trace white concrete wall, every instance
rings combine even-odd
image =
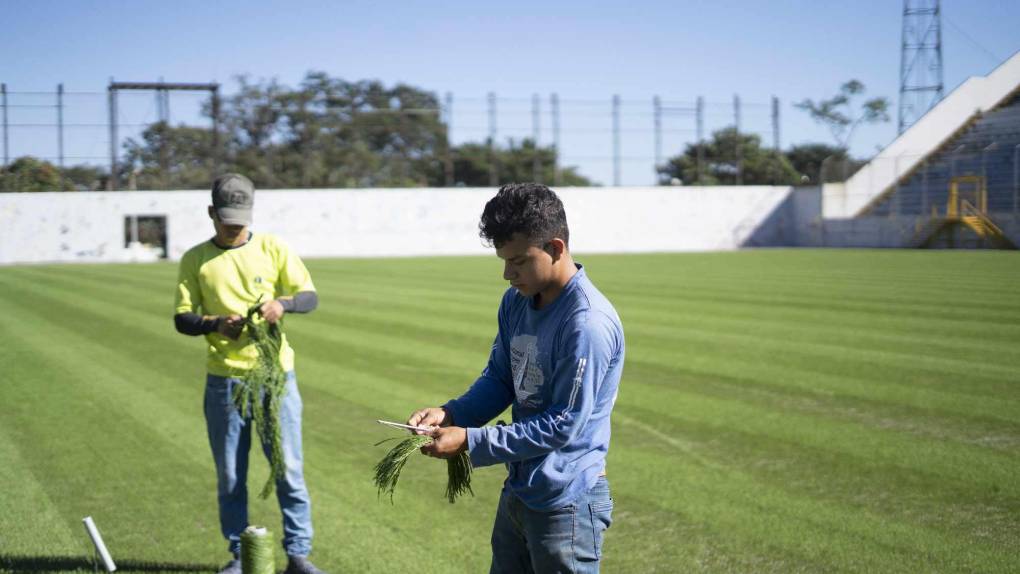
[[[846,182],[822,183],[822,214],[825,219],[847,219],[852,217],[853,212],[849,204],[849,199],[847,195],[847,187]]]
[[[333,257],[489,254],[477,234],[477,222],[486,201],[494,195],[494,189],[447,189],[285,190],[258,191],[253,230],[278,234],[304,257]],[[569,188],[557,190],[566,207],[571,233],[571,248],[577,252],[632,252],[734,250],[790,195],[790,187],[723,187]],[[213,227],[207,216],[208,191],[173,191],[169,192],[18,193],[0,194],[0,263],[68,261],[93,262],[134,260],[140,255],[124,247],[124,217],[132,215],[166,215],[169,257],[175,261],[191,246],[211,237]]]
[[[986,76],[970,78],[953,91],[850,178],[845,185],[835,186],[826,184],[824,189],[823,214],[826,219],[855,217],[874,199],[889,190],[900,178],[922,162],[925,157],[945,143],[976,113],[990,110],[999,104],[1020,86],[1020,51]]]

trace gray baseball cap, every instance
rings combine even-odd
[[[219,220],[223,223],[229,225],[251,225],[255,189],[253,183],[243,175],[232,173],[221,176],[214,181],[212,189],[212,197],[213,207]]]

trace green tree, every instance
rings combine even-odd
[[[378,81],[351,82],[330,77],[322,72],[310,72],[297,90],[286,89],[273,82],[256,85],[242,79],[241,89],[228,103],[225,123],[231,135],[230,160],[241,169],[253,174],[256,182],[281,187],[421,186],[442,175],[442,159],[446,152],[446,125],[440,120],[438,99],[434,94],[401,84],[388,88]]]
[[[147,127],[141,134],[141,143],[130,138],[125,144],[127,177],[121,176],[121,184],[128,189],[202,189],[208,187],[214,176],[214,156],[211,129],[186,126],[171,127],[163,121]]]
[[[801,175],[801,182],[814,184],[844,180],[855,173],[866,161],[850,158],[846,150],[825,144],[817,143],[810,143],[791,147],[785,154],[796,171]]]
[[[7,192],[31,192],[62,191],[63,187],[59,169],[49,162],[30,156],[18,157],[6,167],[0,171],[0,190]]]
[[[5,169],[0,169],[0,192],[72,191],[93,191],[105,189],[108,177],[107,171],[100,167],[87,165],[78,165],[67,167],[62,170],[51,163],[29,156],[19,157]]]
[[[64,179],[65,189],[76,191],[97,191],[106,189],[108,178],[108,173],[106,169],[97,166],[87,165],[78,165],[64,168],[62,172]]]
[[[563,187],[576,186],[592,186],[592,181],[576,172],[576,167],[556,167],[556,150],[552,147],[536,147],[532,139],[524,139],[519,145],[510,139],[506,147],[494,146],[490,149],[487,143],[477,143],[471,142],[462,144],[454,149],[453,171],[457,185],[476,187],[488,187],[491,182],[490,167],[494,167],[498,185],[512,182],[535,181],[534,162],[537,154],[539,165],[539,175],[542,182],[551,186],[556,180],[557,170],[559,185]]]
[[[850,141],[856,129],[861,125],[888,122],[890,118],[888,113],[889,103],[886,98],[875,98],[865,101],[859,106],[855,105],[855,100],[865,92],[865,85],[857,80],[850,80],[841,86],[838,94],[828,99],[815,102],[807,98],[794,106],[805,111],[815,120],[828,128],[838,148],[845,150],[849,148]]]
[[[258,185],[265,188],[288,187],[291,183],[285,175],[283,167],[289,163],[285,153],[287,148],[281,137],[284,119],[280,102],[287,89],[281,86],[274,80],[252,83],[247,76],[236,76],[239,90],[225,100],[220,115],[223,132],[220,139],[219,160],[225,163],[223,170],[229,169],[244,173]],[[211,106],[207,105],[203,111],[211,118],[212,114]]]
[[[731,127],[714,132],[711,140],[687,145],[682,154],[669,158],[664,165],[657,167],[660,185],[669,185],[676,180],[688,185],[733,185],[737,184],[738,160],[737,148],[740,148],[740,163],[741,183],[745,185],[791,185],[799,182],[800,177],[783,154],[761,147],[761,138],[755,134],[738,133],[736,129]],[[699,155],[703,158],[699,173]]]
[[[466,144],[455,150],[448,149],[448,128],[442,119],[437,95],[405,84],[388,87],[377,81],[350,82],[319,72],[309,72],[297,88],[289,88],[272,81],[255,82],[244,76],[237,77],[238,91],[224,100],[220,114],[220,149],[214,149],[211,129],[156,124],[125,144],[127,166],[119,178],[129,186],[152,189],[207,187],[216,171],[236,170],[246,174],[261,188],[442,186],[451,181],[470,185],[488,185],[489,157],[484,144]],[[537,153],[544,182],[553,183],[555,156],[552,148],[538,148],[527,141],[498,148],[497,159],[501,181],[533,180],[532,161]],[[573,168],[560,168],[559,174],[562,185],[587,185],[591,184]],[[212,104],[205,105],[204,113],[211,118]]]

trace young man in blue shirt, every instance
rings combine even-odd
[[[568,247],[569,233],[563,204],[553,191],[539,184],[509,184],[484,206],[479,231],[504,261],[504,278],[511,283],[498,308],[498,330],[487,366],[466,393],[442,406],[417,410],[408,420],[409,425],[438,427],[430,433],[436,439],[421,450],[428,455],[446,459],[468,450],[473,467],[504,463],[508,469],[492,532],[492,573],[599,572],[603,531],[610,526],[613,504],[604,466],[610,438],[610,418],[623,368],[625,346],[621,322],[612,305],[587,278],[584,268],[573,261]],[[512,425],[483,426],[511,405]]]

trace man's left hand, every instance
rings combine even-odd
[[[268,323],[273,324],[277,322],[284,314],[284,309],[282,305],[279,301],[274,299],[262,304],[260,308],[260,313]]]
[[[449,459],[467,450],[468,445],[466,428],[454,426],[438,428],[432,431],[433,442],[420,448],[422,453],[436,458]]]

